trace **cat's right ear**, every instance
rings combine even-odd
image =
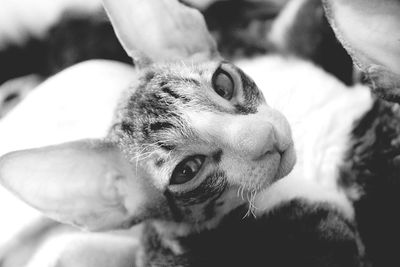
[[[0,183],[28,204],[37,209],[50,218],[88,230],[104,230],[122,228],[127,228],[146,219],[154,217],[157,210],[163,202],[162,194],[153,186],[144,168],[128,162],[115,144],[106,141],[93,139],[76,141],[53,146],[25,150],[13,152],[0,157]]]
[[[103,0],[103,4],[109,16],[116,33],[125,50],[139,66],[154,62],[174,60],[183,60],[192,59],[198,61],[205,60],[219,56],[216,45],[207,28],[203,17],[199,11],[184,5],[175,0]]]

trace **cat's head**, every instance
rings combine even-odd
[[[150,175],[153,185],[169,197],[176,207],[179,216],[192,222],[205,222],[222,216],[235,206],[247,203],[258,192],[276,180],[285,176],[293,166],[295,158],[289,125],[284,117],[277,111],[269,107],[257,86],[249,77],[234,65],[223,61],[210,61],[188,66],[184,63],[149,66],[144,72],[142,77],[134,86],[134,92],[128,96],[120,109],[115,123],[110,132],[110,138],[116,142],[129,158],[132,164],[144,165]]]
[[[28,203],[54,219],[94,230],[128,227],[146,219],[175,222],[196,229],[215,226],[227,213],[240,206],[246,206],[250,210],[254,209],[252,201],[256,194],[291,171],[295,162],[295,156],[289,124],[281,113],[271,108],[252,79],[234,65],[220,58],[200,16],[195,11],[172,0],[118,1],[109,0],[105,3],[118,34],[127,51],[133,58],[140,57],[139,79],[135,80],[122,98],[108,136],[103,140],[84,140],[53,146],[14,152],[0,158],[0,180],[8,188]],[[138,44],[149,35],[160,29],[150,27],[144,37],[140,32],[132,37],[131,31],[139,28],[131,25],[144,20],[134,16],[143,11],[135,11],[131,4],[149,9],[147,14],[158,14],[157,21],[162,21],[164,26],[171,22],[167,29],[182,28],[181,36],[174,35],[173,41],[163,32],[158,44],[154,46],[154,37],[150,38],[150,43]],[[193,34],[197,36],[198,41],[186,40]],[[189,15],[191,33],[185,27]],[[162,10],[169,10],[166,15]]]

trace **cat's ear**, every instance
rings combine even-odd
[[[61,222],[71,224],[81,228],[95,231],[119,228],[127,228],[151,215],[149,214],[161,199],[156,189],[152,187],[144,170],[139,166],[131,166],[116,146],[112,143],[99,140],[82,140],[58,145],[9,153],[0,158],[0,182],[7,188],[23,200],[49,217]]]
[[[386,98],[400,100],[400,0],[323,0],[324,5],[328,19],[334,30],[338,39],[349,53],[355,63],[372,81],[373,88]]]
[[[120,41],[128,54],[141,65],[145,65],[149,62],[154,62],[174,60],[185,60],[190,58],[198,61],[205,60],[218,56],[217,46],[214,40],[211,36],[208,30],[203,17],[199,11],[184,5],[175,0],[103,0],[103,4],[110,18],[116,33]]]

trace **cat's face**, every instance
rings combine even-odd
[[[157,64],[144,69],[141,78],[132,86],[123,103],[117,111],[116,121],[110,132],[109,138],[116,142],[134,167],[140,166],[145,168],[152,185],[165,196],[175,221],[193,223],[198,226],[213,224],[236,207],[247,203],[252,211],[252,200],[256,193],[287,174],[294,165],[295,157],[289,125],[282,115],[268,106],[261,92],[253,81],[237,67],[227,62],[217,62],[191,64],[180,62],[164,65]]]

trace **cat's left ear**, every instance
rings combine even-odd
[[[140,64],[145,65],[148,60],[156,62],[174,60],[185,60],[190,58],[198,61],[205,60],[218,56],[217,46],[214,40],[209,33],[203,17],[199,11],[184,5],[175,0],[103,0],[103,4],[110,18],[116,33],[120,41],[128,54]]]
[[[8,189],[27,203],[40,211],[45,215],[60,222],[71,224],[83,229],[94,230],[104,230],[129,227],[151,216],[151,212],[161,203],[162,199],[155,188],[150,184],[150,180],[144,169],[139,166],[132,166],[124,157],[117,147],[112,143],[99,140],[82,140],[58,145],[9,153],[0,158],[0,182]]]

